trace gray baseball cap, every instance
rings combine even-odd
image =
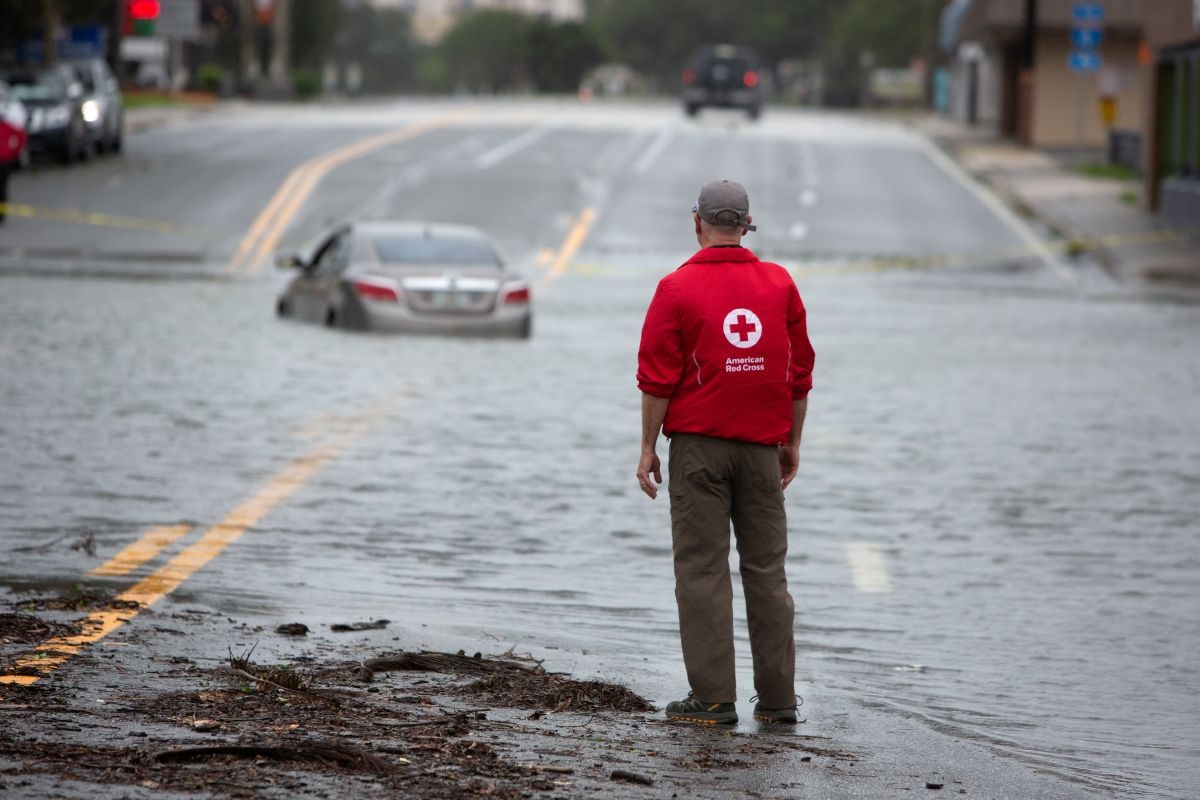
[[[725,227],[740,227],[747,231],[755,231],[757,227],[744,221],[749,212],[748,196],[744,187],[737,182],[722,180],[708,183],[702,188],[697,202],[693,209],[693,213],[698,213],[703,221],[716,226]]]

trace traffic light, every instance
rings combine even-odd
[[[161,4],[159,0],[126,0],[126,30],[129,34],[139,36],[152,36],[155,32],[155,26],[161,12]]]

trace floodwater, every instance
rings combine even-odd
[[[536,336],[530,343],[396,338],[342,333],[272,320],[268,284],[4,280],[4,447],[0,521],[7,541],[94,533],[101,558],[153,524],[210,524],[285,465],[382,401],[388,408],[339,459],[166,602],[203,602],[226,611],[314,624],[385,617],[404,645],[469,638],[537,652],[563,668],[622,678],[661,702],[685,690],[678,662],[666,504],[645,499],[634,484],[639,408],[633,377],[637,333],[656,273],[649,269],[541,286]],[[1113,796],[1183,796],[1197,788],[1198,572],[1200,372],[1193,354],[1200,309],[1113,295],[1089,298],[1021,276],[941,275],[825,278],[803,284],[819,359],[799,478],[788,494],[801,692],[814,719],[823,713],[812,692],[918,720],[932,728]],[[20,554],[19,572],[31,579],[63,574],[63,549]],[[856,579],[853,554],[865,552],[878,571]],[[745,692],[751,693],[745,638],[738,653]],[[67,556],[82,570],[95,563],[80,551]]]
[[[634,362],[642,316],[658,278],[690,253],[674,246],[622,247],[585,246],[572,272],[535,286],[535,334],[529,342],[386,337],[338,332],[272,318],[280,276],[256,281],[157,281],[0,277],[0,578],[7,586],[70,584],[151,527],[214,525],[297,459],[351,432],[358,437],[230,548],[162,602],[166,608],[202,605],[265,624],[389,620],[389,644],[451,648],[482,642],[535,654],[553,668],[625,683],[661,704],[686,692],[678,651],[666,497],[649,502],[634,481],[640,426]],[[1200,305],[1149,301],[1090,274],[1072,285],[1030,265],[1022,268],[799,275],[818,361],[798,479],[788,492],[791,538],[789,571],[797,609],[798,683],[812,732],[838,714],[890,716],[981,748],[1086,793],[1117,797],[1186,797],[1200,794],[1200,371]],[[536,274],[536,255],[515,229],[505,244],[517,264]],[[742,609],[738,609],[742,708],[752,692]],[[757,163],[765,175],[794,148],[773,142]],[[598,242],[630,238],[618,213]],[[94,535],[95,556],[69,545]],[[587,138],[569,147],[610,154]]]

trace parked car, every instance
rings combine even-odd
[[[53,67],[10,71],[2,78],[10,87],[13,94],[23,102],[28,114],[28,147],[31,155],[50,154],[65,163],[90,156],[95,143],[83,116],[84,90],[73,69],[63,63]]]
[[[279,256],[277,265],[300,270],[277,301],[277,314],[333,327],[417,333],[530,337],[532,321],[529,283],[507,269],[492,243],[482,232],[472,227],[416,222],[360,222],[339,227],[320,238],[311,258],[295,252]]]
[[[124,107],[118,81],[105,60],[100,57],[69,62],[82,86],[85,95],[82,106],[82,114],[91,138],[99,152],[117,152],[121,150],[123,141]]]
[[[683,72],[683,105],[688,116],[694,116],[704,107],[739,108],[745,110],[752,120],[760,116],[762,108],[761,62],[756,54],[748,48],[725,44],[704,46],[695,52]]]

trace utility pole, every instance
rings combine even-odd
[[[1034,79],[1036,64],[1037,34],[1038,0],[1025,0],[1025,26],[1021,68],[1018,73],[1016,107],[1016,133],[1018,141],[1028,147],[1033,141],[1033,105]]]
[[[1026,0],[1025,16],[1023,57],[1022,66],[1024,70],[1034,70],[1036,63],[1036,44],[1038,0]]]
[[[266,92],[273,96],[285,96],[290,94],[290,50],[291,0],[241,0],[240,9],[242,52],[242,66],[244,86],[259,94]]]
[[[291,0],[274,0],[274,20],[272,28],[273,42],[270,69],[270,78],[275,90],[290,96],[290,56]]]
[[[61,22],[58,6],[58,0],[43,0],[43,65],[48,67],[54,65],[58,61],[57,46],[57,35]]]

